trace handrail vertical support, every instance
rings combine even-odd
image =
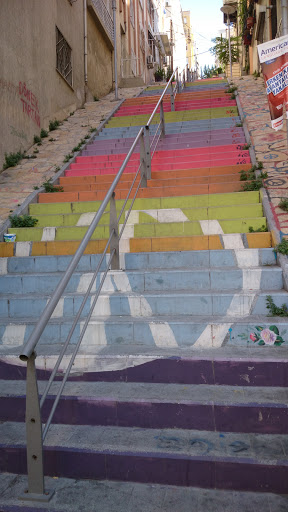
[[[177,90],[178,94],[179,93],[181,92],[180,85],[178,70],[177,68],[176,74]]]
[[[18,499],[30,501],[37,501],[48,502],[51,498],[54,492],[45,491],[44,484],[43,455],[42,426],[40,407],[36,369],[35,362],[36,354],[34,351],[27,361],[26,396],[26,420],[27,456],[28,488],[28,491]]]
[[[171,80],[171,87],[170,100],[171,108],[171,112],[175,111],[175,107],[174,96],[173,84]]]
[[[119,270],[120,266],[119,259],[119,235],[117,215],[115,195],[114,191],[110,200],[110,236],[113,231],[113,235],[111,239],[110,246],[110,253],[111,255],[113,250],[115,252],[111,261],[111,270]]]
[[[150,140],[150,133],[149,126],[145,126],[144,131],[141,136],[140,141],[140,150],[141,172],[141,186],[147,188],[147,182],[151,177],[151,163]]]
[[[163,99],[160,104],[160,114],[161,132],[161,138],[164,138],[165,136],[165,123],[164,108]]]

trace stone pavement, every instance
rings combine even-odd
[[[270,202],[276,225],[279,230],[281,235],[288,235],[288,213],[278,207],[280,199],[288,197],[288,158],[287,135],[287,127],[284,120],[284,129],[277,132],[271,128],[271,124],[268,103],[264,81],[262,78],[256,78],[252,76],[249,76],[238,79],[233,79],[238,88],[238,94],[257,159],[263,162],[264,170],[268,172],[268,179],[264,180]]]
[[[34,145],[27,151],[27,155],[34,155],[33,151],[36,149],[40,151],[35,159],[23,159],[17,166],[9,168],[4,171],[0,172],[0,226],[6,221],[10,213],[17,209],[34,190],[34,187],[39,187],[48,179],[53,178],[55,174],[61,167],[64,159],[80,141],[84,137],[92,134],[89,130],[98,128],[102,121],[106,118],[122,99],[136,97],[145,87],[138,87],[136,88],[127,88],[119,90],[119,102],[113,101],[115,97],[115,92],[110,93],[96,102],[86,103],[84,109],[78,109],[65,120],[57,130],[49,132],[48,137],[43,139],[41,146]]]

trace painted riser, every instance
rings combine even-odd
[[[262,217],[263,215],[262,205],[255,204],[257,205],[246,205],[242,207],[240,206],[236,209],[232,207],[226,207],[210,209],[201,208],[189,209],[184,208],[181,210],[187,218],[195,221],[198,220],[210,220],[233,219],[237,218],[238,219],[248,216],[249,218]],[[80,225],[90,225],[92,217],[92,212],[88,219],[83,216],[81,220],[81,214],[56,214],[54,215],[50,214],[45,215],[43,211],[43,214],[37,216],[38,219],[37,228],[49,227],[66,226],[66,227]],[[98,225],[103,225],[108,223],[109,219],[109,213],[107,212],[100,221]],[[124,223],[125,214],[123,214],[120,219],[120,223]],[[171,212],[170,220],[173,218],[173,213]],[[146,218],[144,223],[148,223],[148,219]],[[174,218],[177,218],[176,211]],[[147,214],[149,215],[149,210],[147,210]]]
[[[144,399],[124,401],[120,401],[112,397],[102,398],[79,396],[62,396],[53,418],[53,424],[129,427],[156,429],[186,429],[222,432],[232,432],[270,434],[286,434],[288,427],[288,409],[286,404],[241,403],[233,404],[223,404],[212,401],[208,404],[193,403],[187,400],[179,403]],[[26,396],[12,396],[0,397],[0,422],[24,422],[25,416]],[[42,421],[46,423],[54,401],[54,397],[48,396],[42,411]]]
[[[122,272],[110,272],[102,288],[102,292],[122,292],[131,291],[140,293],[145,291],[204,290],[219,290],[220,286],[222,290],[241,290],[246,288],[258,290],[279,290],[283,289],[282,268],[233,270],[229,269],[221,270],[212,270],[206,269],[170,271],[161,270],[153,272],[146,271]],[[25,276],[15,275],[0,276],[0,296],[36,293],[48,294],[53,292],[63,275],[47,274],[30,275]],[[65,293],[85,293],[93,276],[92,272],[80,274],[75,273],[65,289]],[[99,275],[92,290],[93,293],[100,283],[102,275]]]
[[[177,197],[172,198],[166,197],[156,198],[152,201],[146,198],[140,199],[136,199],[134,203],[134,209],[143,210],[154,208],[160,209],[163,208],[173,208],[214,207],[260,203],[260,196],[258,191],[251,192],[212,194],[204,194],[200,197],[195,196]],[[36,203],[29,206],[29,213],[36,216],[43,211],[46,213],[81,213],[97,211],[101,203],[96,201],[82,202],[70,202],[70,204],[61,203],[49,205]],[[117,207],[124,204],[119,199],[116,203]],[[107,205],[107,211],[109,211],[109,205]]]
[[[249,337],[255,330],[256,324],[268,329],[272,325],[278,324],[280,334],[286,342],[287,340],[288,322],[279,321],[279,317],[269,319],[265,316],[248,317],[247,321],[234,317],[214,318],[211,324],[211,315],[202,319],[196,317],[194,322],[190,314],[173,321],[166,316],[145,318],[117,317],[104,321],[100,318],[90,322],[82,343],[83,348],[103,348],[107,346],[122,347],[129,351],[129,347],[167,349],[175,348],[218,349],[223,346],[242,348],[246,349],[254,346],[259,349],[259,358],[264,348],[252,342]],[[9,348],[18,347],[29,340],[37,319],[17,323],[17,317],[7,321],[3,321],[0,330],[0,337],[2,345]],[[43,332],[39,345],[48,344],[50,347],[65,342],[72,324],[72,319],[66,321],[61,319],[54,319]],[[71,343],[77,343],[81,329],[81,324],[77,324]],[[238,336],[246,334],[244,340]],[[231,334],[228,329],[232,329]]]
[[[250,356],[248,351],[245,357],[237,358],[229,357],[218,354],[213,358],[197,356],[192,358],[177,356],[168,357],[164,356],[137,365],[137,358],[124,356],[125,360],[124,369],[117,369],[122,362],[120,356],[110,362],[108,370],[103,371],[103,361],[105,361],[105,355],[89,356],[94,359],[93,371],[85,369],[81,372],[71,373],[68,379],[69,382],[93,382],[146,383],[182,384],[193,385],[206,385],[252,387],[257,386],[265,389],[274,387],[286,388],[288,384],[288,367],[286,359],[269,358],[265,360],[255,356]],[[18,357],[11,363],[8,355],[8,363],[3,356],[0,360],[0,380],[26,381],[26,365],[20,362]],[[36,360],[37,374],[38,381],[48,381],[51,371],[43,370],[43,367],[53,367],[56,356],[44,358],[38,355]],[[80,359],[87,356],[76,356],[76,366],[81,367]],[[62,376],[56,377],[56,381],[62,380]]]
[[[250,491],[273,492],[283,494],[287,491],[288,468],[284,462],[278,465],[258,462],[252,459],[243,459],[240,464],[237,459],[205,457],[179,456],[165,453],[154,455],[148,452],[144,453],[127,453],[100,452],[89,450],[80,451],[76,449],[53,446],[44,449],[44,471],[46,475],[78,479],[115,480],[153,483],[200,487],[218,489],[229,489]],[[0,446],[0,471],[5,472],[26,474],[26,458],[25,447]]]
[[[219,317],[246,318],[250,315],[267,315],[266,302],[266,296],[271,295],[275,305],[280,306],[287,301],[286,293],[268,290],[264,292],[236,292],[227,291],[222,293],[215,291],[211,293],[203,291],[197,293],[165,292],[146,293],[138,296],[133,294],[109,295],[101,294],[93,311],[92,318],[99,317],[107,318],[112,315],[132,318],[145,318],[153,316],[157,322],[158,317],[184,316],[188,315],[197,319],[198,315],[206,315],[215,317],[216,322]],[[32,299],[29,295],[20,297],[0,298],[0,318],[11,320],[21,318],[34,319],[40,317],[47,303],[48,298],[34,295]],[[52,316],[53,318],[72,317],[77,314],[83,299],[80,294],[76,296],[66,296],[62,298]],[[84,308],[81,318],[88,314],[92,298]]]
[[[276,262],[274,250],[272,249],[263,249],[223,250],[175,252],[149,253],[135,253],[125,254],[121,263],[122,267],[128,270],[158,269],[189,268],[221,267],[225,273],[226,271],[225,266],[230,267],[238,266],[241,267],[255,267],[259,265],[275,265]],[[27,273],[62,272],[66,269],[72,258],[71,256],[42,256],[38,257],[30,257],[2,259],[3,262],[2,273]],[[77,267],[76,271],[90,272],[96,268],[100,259],[100,255],[83,255]],[[106,264],[102,263],[102,271]]]
[[[216,231],[212,218],[210,228],[209,224],[201,226],[201,221],[210,222],[204,219],[192,221],[170,223],[166,222],[157,223],[152,219],[148,219],[139,224],[135,224],[130,230],[128,225],[124,234],[124,239],[126,235],[131,238],[159,237],[168,236],[188,236],[209,234],[211,235],[219,233],[223,234],[244,233],[248,233],[250,227],[256,230],[266,225],[266,217],[252,217],[254,218],[234,219],[218,219]],[[59,226],[55,228],[55,240],[81,240],[89,227],[87,226],[73,226]],[[41,241],[44,233],[43,228],[9,228],[7,232],[16,234],[17,241]],[[92,235],[91,240],[100,239],[108,239],[110,233],[108,224],[98,226]]]

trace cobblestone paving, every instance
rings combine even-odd
[[[277,132],[271,128],[271,124],[268,104],[264,80],[261,78],[256,79],[251,76],[233,80],[238,88],[239,97],[256,155],[257,161],[262,161],[264,166],[264,170],[268,172],[268,178],[265,183],[277,226],[283,235],[288,235],[288,214],[279,208],[278,205],[281,198],[288,198],[288,162],[287,129],[286,123],[284,120],[284,129]]]
[[[57,130],[49,132],[48,137],[43,139],[41,146],[34,145],[27,151],[27,155],[33,155],[35,149],[40,150],[37,154],[37,158],[28,160],[24,159],[15,167],[0,171],[0,226],[6,221],[10,213],[20,206],[34,189],[34,187],[40,187],[44,181],[53,177],[55,173],[63,164],[64,159],[80,141],[84,137],[89,133],[90,128],[97,128],[100,124],[116,106],[117,102],[113,101],[116,93],[112,92],[96,102],[86,103],[85,108],[76,110]],[[138,87],[122,89],[119,92],[119,101],[124,98],[130,98],[138,95],[145,87]]]

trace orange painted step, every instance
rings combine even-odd
[[[168,197],[183,196],[208,194],[234,192],[241,192],[243,183],[235,181],[235,182],[214,183],[208,184],[203,184],[167,186],[140,188],[138,194],[137,198]],[[101,190],[99,191],[85,191],[54,193],[45,193],[39,194],[38,203],[44,203],[73,202],[103,200],[106,194],[106,190]],[[128,189],[116,190],[116,199],[126,199],[128,191]],[[132,191],[129,197],[133,197],[134,192]]]
[[[180,170],[160,171],[151,172],[152,179],[160,179],[173,178],[177,179],[182,177],[203,176],[219,176],[236,174],[238,175],[242,170],[247,171],[251,168],[251,164],[243,164],[243,165],[212,167]],[[72,176],[60,177],[59,182],[60,186],[73,185],[81,185],[84,183],[90,184],[103,183],[111,184],[115,177],[115,174],[107,174],[103,175]],[[131,182],[136,174],[130,173],[124,173],[121,178],[120,182]]]
[[[180,186],[198,184],[209,184],[240,182],[240,176],[239,173],[234,174],[203,176],[177,176],[171,177],[167,176],[160,179],[150,179],[147,184],[149,188],[153,188],[177,186],[182,185]],[[104,190],[108,191],[110,184],[109,182],[103,182],[101,183],[63,184],[64,192],[85,191],[97,191]],[[116,189],[117,191],[122,190],[128,190],[132,183],[133,178],[129,181],[119,182]],[[135,181],[133,189],[138,185],[140,179],[140,175]]]

